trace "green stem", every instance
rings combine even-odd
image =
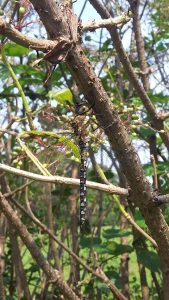
[[[23,105],[24,106],[28,121],[30,128],[30,129],[34,129],[34,127],[32,119],[32,113],[30,108],[23,90],[21,85],[18,80],[16,75],[13,70],[6,57],[5,52],[3,47],[1,47],[1,54],[4,65],[5,65],[10,73],[13,80],[18,89],[19,92],[22,99]]]
[[[25,144],[24,145],[18,136],[17,139],[17,140],[22,149],[27,155],[31,160],[37,167],[41,172],[43,175],[48,176],[52,176],[52,175],[46,168],[33,154],[28,148]]]
[[[58,139],[62,136],[54,132],[48,131],[44,131],[32,130],[30,131],[24,131],[19,134],[19,137],[22,138],[29,136],[27,135],[32,136],[30,135],[34,136],[32,135],[39,136],[45,136],[54,137]]]
[[[127,213],[124,208],[121,204],[117,196],[116,195],[112,195],[113,199],[116,203],[120,211],[132,226],[138,231],[147,239],[157,248],[158,248],[158,247],[154,239],[145,232],[142,228],[138,226],[136,222],[134,221],[130,215],[130,214]]]

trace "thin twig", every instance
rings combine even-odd
[[[151,154],[150,158],[152,163],[154,176],[154,190],[156,190],[157,192],[158,188],[158,182],[157,171],[155,159],[153,154],[152,156]]]
[[[18,89],[19,92],[22,99],[23,104],[27,117],[30,129],[35,129],[32,118],[32,113],[27,100],[21,85],[18,79],[6,57],[5,52],[3,47],[1,47],[1,53],[3,62],[7,68],[15,84]]]
[[[10,192],[4,194],[5,198],[9,198],[16,194],[17,193],[24,190],[25,188],[34,182],[33,179],[32,181],[28,181],[24,184],[18,188],[17,188],[14,190]]]
[[[157,243],[156,243],[154,239],[145,232],[142,228],[138,226],[136,222],[134,221],[130,215],[130,214],[127,213],[121,204],[117,196],[115,195],[113,195],[113,198],[117,205],[118,205],[119,209],[124,216],[131,225],[139,232],[148,240],[158,249]]]

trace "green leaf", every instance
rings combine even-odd
[[[80,241],[80,246],[83,248],[90,248],[91,246],[92,244],[92,246],[97,248],[98,247],[99,247],[101,243],[101,239],[96,237],[97,238],[92,238],[91,240],[91,237],[81,236]]]
[[[42,80],[37,78],[25,77],[23,79],[19,79],[19,81],[22,86],[27,85],[37,85],[41,84]]]
[[[131,102],[134,106],[136,108],[141,105],[142,105],[142,103],[140,99],[141,98],[134,96],[136,97],[130,98],[130,104]]]
[[[163,93],[152,94],[150,91],[148,94],[153,103],[157,103],[158,105],[163,103],[164,104],[168,104],[169,100],[169,96],[165,95],[163,95]]]
[[[39,266],[37,264],[33,264],[30,268],[25,271],[33,273],[39,271]]]
[[[149,137],[153,134],[154,134],[154,131],[153,130],[149,128],[141,127],[139,130],[144,139],[148,138]]]
[[[125,245],[119,244],[113,241],[111,243],[110,241],[107,247],[107,251],[108,249],[110,254],[110,250],[112,254],[116,256],[121,255],[124,253],[131,253],[133,251],[133,247],[129,245]]]
[[[134,217],[137,224],[137,225],[143,229],[146,229],[147,227],[147,225],[146,225],[144,220],[138,208],[135,212],[135,213]]]
[[[110,38],[107,38],[105,42],[103,44],[100,50],[103,51],[107,51],[109,48],[110,45],[111,47],[112,43],[112,42]]]
[[[153,166],[150,164],[146,164],[145,166],[144,164],[144,168],[143,166],[146,176],[153,176],[154,171],[153,170]]]
[[[5,50],[6,57],[7,56],[20,56],[25,55],[31,51],[31,50],[20,45],[18,45],[14,43],[9,43],[4,46]]]
[[[71,105],[73,98],[72,94],[70,90],[71,89],[63,89],[59,91],[49,91],[48,95],[49,97],[49,98],[57,100],[59,103],[64,104],[66,102],[70,103]]]
[[[165,51],[166,51],[166,45],[162,42],[161,42],[157,45],[156,50],[160,52]]]
[[[118,289],[122,289],[122,285],[120,273],[119,272],[114,270],[111,267],[111,271],[106,271],[105,273],[108,278],[113,282]],[[98,279],[96,279],[96,284],[98,288],[102,290],[103,293],[103,291],[107,291],[109,290],[107,286],[102,282]]]
[[[112,279],[112,283],[113,281],[115,285],[118,289],[122,289],[121,275],[118,270],[117,272],[116,269],[111,267],[108,268],[108,271],[105,272],[106,275],[111,281]]]
[[[96,280],[96,285],[98,289],[100,289],[103,293],[104,291],[104,293],[109,291],[109,288],[102,282],[98,280]]]
[[[141,263],[148,269],[153,272],[159,272],[160,270],[160,261],[159,257],[156,252],[145,250],[147,249],[142,249],[138,248],[137,253],[140,264]]]
[[[28,65],[24,65],[20,64],[18,65],[14,65],[13,68],[16,74],[20,74],[22,75],[23,73],[24,77],[25,77],[29,78],[30,76],[36,78],[38,78],[42,80],[43,79],[45,74],[44,73],[42,70],[38,69],[36,69]]]
[[[118,237],[126,237],[132,234],[131,231],[127,230],[115,229],[107,229],[103,231],[103,237],[107,238],[105,239],[110,239]]]
[[[0,68],[1,80],[2,81],[8,78],[9,78],[9,74],[8,70],[4,64],[0,64]]]
[[[68,147],[73,153],[76,158],[80,159],[80,152],[79,148],[76,144],[66,137],[65,136],[61,136],[63,137],[60,137],[58,141],[62,143]]]
[[[156,164],[157,174],[159,175],[165,172],[169,172],[169,162],[165,162],[167,161],[163,162],[159,162]],[[151,164],[145,164],[144,166],[144,170],[146,174],[146,176],[153,176],[154,174],[153,168]]]

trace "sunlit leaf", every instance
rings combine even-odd
[[[72,94],[70,90],[71,89],[63,89],[59,91],[50,91],[48,94],[48,95],[50,99],[54,99],[58,101],[59,103],[64,104],[66,102],[70,103],[71,105],[73,98]]]
[[[73,153],[76,158],[80,159],[80,151],[78,146],[72,141],[66,137],[65,136],[61,136],[63,137],[60,137],[58,141],[62,143],[68,147]]]

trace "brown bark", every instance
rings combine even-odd
[[[5,255],[4,251],[6,236],[6,220],[5,216],[1,213],[0,214],[0,291],[1,289],[0,296],[1,296],[0,299],[5,299],[5,287],[3,281],[3,274],[5,270]]]
[[[45,201],[47,205],[47,217],[48,227],[51,232],[54,233],[53,215],[52,208],[51,188],[51,184],[49,184],[45,185],[45,192],[44,190],[45,196]],[[61,273],[62,272],[59,259],[58,252],[58,248],[56,242],[51,238],[49,238],[49,247],[51,250],[52,256],[54,259],[54,267],[58,269]]]
[[[140,277],[141,289],[142,295],[142,299],[145,300],[149,300],[149,290],[147,280],[146,271],[144,265],[138,262]]]
[[[15,267],[16,277],[17,286],[16,287],[18,295],[18,299],[21,299],[24,295],[27,300],[31,299],[31,297],[27,282],[26,277],[24,270],[20,253],[19,244],[18,246],[17,236],[15,231],[10,222],[8,223],[9,229],[9,235],[11,240],[12,250],[12,259],[14,267]],[[1,188],[3,193],[5,193],[9,192],[10,189],[9,188],[5,178],[3,175],[1,175],[0,180]],[[2,218],[3,218],[5,223],[7,223],[5,215],[1,214]],[[4,223],[5,227],[4,225],[1,229],[6,231],[6,226]]]
[[[5,245],[7,229],[7,222],[6,218],[0,210],[0,299],[4,300],[5,298],[5,288],[3,280],[3,274],[5,270]],[[1,190],[2,192],[6,192],[6,182],[4,177],[2,173],[0,171],[0,184]]]
[[[6,299],[5,294],[5,288],[3,280],[3,275],[5,268],[5,258],[4,251],[6,236],[6,220],[5,216],[1,213],[0,214],[0,300],[4,300]]]
[[[140,262],[139,257],[139,249],[141,248],[145,248],[145,244],[143,240],[141,235],[133,228],[133,233],[134,239],[133,244],[135,247],[135,249],[137,260],[139,271],[140,278],[140,282],[142,297],[143,300],[149,300],[149,290],[147,280],[146,270],[143,264]]]
[[[23,266],[22,261],[19,245],[18,243],[16,231],[14,230],[13,226],[10,225],[10,222],[9,225],[9,233],[11,242],[12,250],[12,259],[15,270],[16,276],[16,287],[18,299],[23,299],[21,298],[25,297],[25,299],[29,300],[31,299],[31,295],[29,290],[26,277]]]
[[[142,81],[145,91],[148,91],[150,88],[149,80],[148,78],[149,70],[145,55],[144,42],[141,30],[140,18],[139,13],[139,8],[140,2],[139,0],[135,1],[131,0],[128,0],[130,4],[133,15],[133,28],[135,35],[136,44],[137,48],[138,57],[140,65],[141,75]]]
[[[122,292],[128,300],[130,299],[130,295],[129,278],[129,257],[128,253],[125,253],[121,255],[121,262],[120,269],[122,285],[123,287]],[[126,217],[125,219],[123,215],[121,215],[120,226],[122,230],[128,228],[128,223]],[[122,237],[121,240],[121,244],[123,245],[127,245],[128,243],[128,237]],[[123,201],[121,196],[121,203],[125,204],[124,203],[127,201]]]
[[[1,264],[0,266],[0,300],[5,300],[6,299],[5,294],[5,289],[3,281],[3,269],[1,269]]]

